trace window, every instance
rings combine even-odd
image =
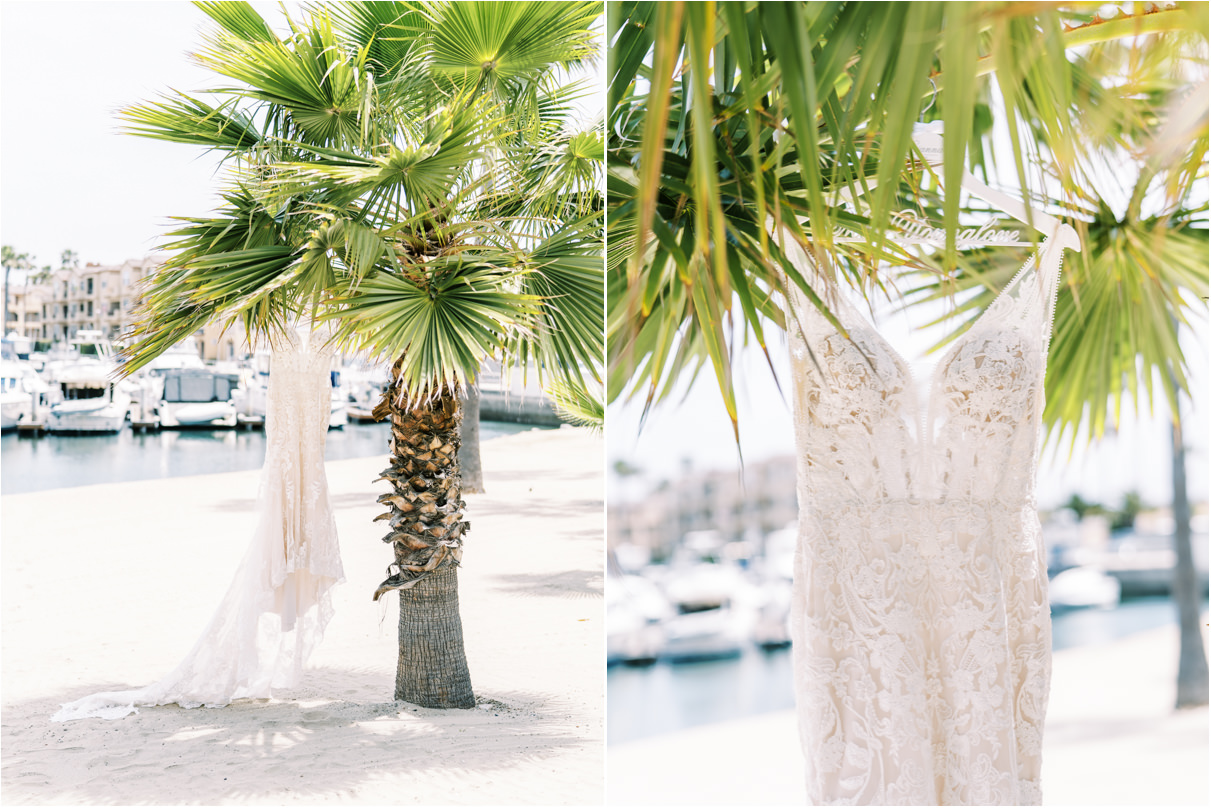
[[[91,317],[93,314],[93,303],[91,300],[87,302],[87,316]],[[90,281],[90,287],[91,285],[91,279]]]
[[[92,294],[93,292],[94,279],[90,277],[86,281],[86,294]]]

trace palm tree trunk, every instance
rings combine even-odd
[[[1189,505],[1186,486],[1185,457],[1180,414],[1175,413],[1172,425],[1173,451],[1173,469],[1175,538],[1176,563],[1172,591],[1178,609],[1180,629],[1180,648],[1176,706],[1178,709],[1208,705],[1208,666],[1200,624],[1200,589],[1192,555]]]
[[[458,455],[463,493],[474,494],[485,493],[480,454],[480,394],[478,386],[470,386],[465,389],[465,394],[461,401],[462,410],[461,437],[461,444]]]
[[[457,571],[453,565],[446,565],[418,582],[414,587],[400,590],[399,653],[394,698],[427,707],[452,708],[472,708],[475,703],[465,654],[462,627],[458,606]]]
[[[389,510],[375,521],[387,520],[392,530],[382,539],[393,546],[395,558],[387,578],[374,594],[375,601],[386,592],[400,589],[399,650],[394,698],[427,707],[469,708],[475,705],[464,647],[457,592],[457,568],[462,552],[462,537],[470,526],[462,519],[465,505],[462,499],[458,461],[460,408],[457,394],[447,391],[436,399],[402,405],[397,389],[400,361],[393,368],[393,381],[376,410],[391,414],[391,462],[380,478],[391,482],[393,491],[378,498]]]

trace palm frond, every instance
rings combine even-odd
[[[535,364],[541,380],[545,375],[562,375],[571,379],[600,378],[599,368],[604,354],[602,243],[600,229],[602,214],[596,213],[570,222],[533,249],[528,256],[529,272],[521,279],[524,293],[543,303],[532,329],[519,332],[509,344],[508,363]]]
[[[709,364],[734,421],[729,355],[750,338],[765,347],[764,328],[787,321],[780,293],[791,284],[827,318],[836,282],[866,290],[884,286],[888,265],[954,273],[955,279],[933,289],[939,295],[969,283],[963,311],[977,312],[986,300],[974,289],[998,281],[994,269],[956,251],[953,234],[966,210],[956,190],[965,163],[990,175],[992,159],[1015,170],[1024,197],[1038,196],[1030,179],[1042,164],[1059,183],[1064,207],[1086,202],[1087,157],[1098,120],[1120,122],[1102,142],[1125,143],[1163,114],[1166,90],[1206,71],[1191,60],[1190,36],[1205,44],[1205,32],[1191,30],[1206,16],[1186,9],[1133,11],[1110,27],[1089,8],[977,3],[618,3],[611,5],[607,25],[611,48],[607,109],[608,343],[607,397],[644,397],[648,406],[667,397],[677,381]],[[1135,150],[1162,173],[1171,208],[1205,172],[1205,117],[1194,113],[1180,130],[1179,149]],[[940,218],[949,234],[947,249],[938,255],[908,253],[887,240],[890,214],[905,201]],[[939,176],[946,193],[914,170],[912,129],[932,93],[931,79],[941,97],[932,114],[946,123],[945,157]],[[1144,40],[1164,55],[1124,80],[1106,81],[1097,61],[1114,62],[1116,46],[1135,65]],[[785,257],[785,239],[799,243],[821,270],[810,282]],[[867,237],[864,244],[833,243],[838,226]],[[1181,296],[1154,293],[1149,304],[1155,314]],[[1061,420],[1081,417],[1056,401],[1047,414]],[[866,191],[851,208],[839,204],[841,190]],[[1179,169],[1161,169],[1159,155],[1177,152]],[[1171,227],[1166,249],[1184,250]],[[1148,350],[1132,337],[1122,350]],[[1157,236],[1129,247],[1137,255]],[[1155,345],[1173,342],[1154,330]]]
[[[238,0],[199,0],[193,4],[218,23],[226,34],[250,42],[272,42],[278,39],[270,27],[249,3]]]
[[[544,390],[551,397],[557,414],[564,421],[575,426],[585,427],[598,434],[604,430],[605,408],[604,399],[600,388],[590,389],[590,386],[568,382],[557,381],[550,383]]]
[[[465,253],[414,265],[401,274],[378,273],[364,280],[356,291],[336,299],[328,317],[339,323],[340,336],[378,355],[403,356],[399,382],[399,394],[409,400],[425,400],[473,382],[484,359],[494,354],[513,332],[529,327],[538,311],[539,299],[518,291],[524,271],[499,263],[503,256]]]
[[[130,134],[157,139],[203,146],[231,153],[241,152],[259,144],[263,137],[250,117],[236,108],[233,98],[216,107],[179,92],[175,96],[161,95],[161,101],[126,107],[119,112],[119,116],[130,124],[123,130]]]

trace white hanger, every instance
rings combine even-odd
[[[1028,207],[1021,202],[988,186],[979,180],[964,167],[961,187],[1017,220],[1036,229],[1049,239],[1054,237],[1058,246],[1080,252],[1082,247],[1076,230],[1052,216]],[[913,139],[925,162],[932,167],[941,167],[943,163],[943,125],[941,121],[935,121],[928,124],[914,124]],[[850,192],[850,188],[846,187],[837,192],[837,201],[853,203],[853,196]],[[1011,241],[996,241],[997,246],[1028,246],[1035,242]],[[958,239],[956,246],[989,246],[983,243],[975,243]],[[864,239],[841,237],[833,240],[840,242],[858,242]],[[919,243],[933,240],[909,239],[906,241]],[[873,188],[878,182],[874,180],[867,183],[867,188]],[[859,187],[858,194],[863,192]]]

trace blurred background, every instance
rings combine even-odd
[[[802,804],[803,764],[796,734],[787,623],[797,512],[790,376],[778,291],[788,270],[769,244],[767,222],[794,220],[796,240],[828,249],[837,275],[819,291],[851,296],[904,357],[925,357],[968,325],[1025,259],[1024,250],[924,247],[891,257],[880,249],[891,211],[907,207],[940,226],[977,228],[998,213],[913,175],[912,132],[918,122],[943,121],[947,177],[962,168],[1076,227],[1084,250],[1066,254],[1049,360],[1043,448],[1036,494],[1046,547],[1055,658],[1044,752],[1043,792],[1048,802],[1092,804],[1206,804],[1208,799],[1207,629],[1208,371],[1207,332],[1207,4],[995,4],[974,2],[858,4],[672,4],[611,5],[607,145],[609,199],[608,616],[608,791],[610,804]],[[828,243],[839,227],[866,234],[865,244]],[[859,204],[843,189],[874,180],[880,185]]]

